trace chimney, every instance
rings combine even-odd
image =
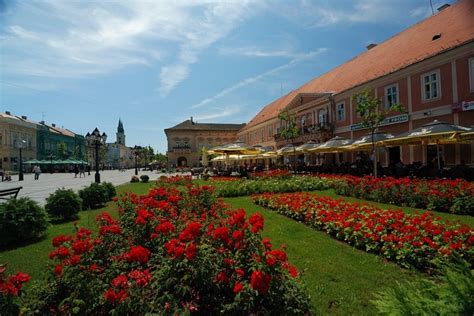
[[[451,6],[449,5],[451,4],[444,4],[438,8],[437,11],[440,12],[445,9]]]
[[[53,126],[51,127],[56,127],[56,124],[54,123],[50,124]]]
[[[27,120],[27,116],[22,116],[20,117],[24,120]]]
[[[5,114],[10,115],[11,115],[11,112],[9,111],[5,111]]]
[[[366,46],[367,50],[369,50],[377,46],[377,44],[375,43],[370,43],[370,44]]]
[[[191,123],[194,124],[193,120],[193,116],[191,116],[190,119]]]

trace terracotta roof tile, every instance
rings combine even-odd
[[[474,0],[462,0],[455,4],[420,22],[371,49],[359,55],[345,63],[314,79],[287,95],[267,105],[244,127],[242,131],[277,116],[284,107],[299,93],[332,91],[336,94],[355,87],[385,75],[389,74],[458,46],[474,41]],[[433,35],[442,34],[439,39],[433,41]]]
[[[237,131],[241,129],[245,124],[233,124],[211,123],[200,123],[194,122],[190,120],[186,120],[171,128],[165,129],[165,134],[169,130],[202,130],[225,131]]]

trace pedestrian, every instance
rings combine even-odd
[[[74,167],[73,171],[75,175],[75,177],[76,179],[79,172],[78,166],[76,165],[74,165]]]
[[[83,175],[85,179],[85,168],[84,164],[81,164],[79,168],[79,175],[80,179],[82,175]]]
[[[33,171],[35,175],[34,179],[37,180],[39,180],[39,177],[41,173],[41,170],[39,166],[37,165],[35,165],[33,169]]]
[[[87,168],[88,175],[90,175],[90,171],[91,169],[90,165],[87,165],[86,169]]]

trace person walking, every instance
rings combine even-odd
[[[79,175],[80,179],[82,175],[83,175],[85,179],[85,168],[84,164],[81,164],[79,167]]]
[[[76,179],[79,172],[79,169],[77,165],[74,165],[74,167],[73,171],[75,175],[75,177]]]
[[[41,173],[41,170],[39,166],[37,165],[35,165],[33,169],[33,171],[35,175],[34,179],[37,180],[39,180],[39,177]]]

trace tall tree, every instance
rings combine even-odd
[[[67,146],[65,142],[60,142],[57,147],[58,157],[62,160],[66,158],[67,154]]]
[[[398,103],[392,103],[389,107],[385,107],[383,101],[374,96],[371,89],[367,88],[353,95],[352,99],[356,104],[356,112],[362,117],[362,125],[370,130],[372,147],[373,167],[373,175],[377,178],[377,158],[375,146],[374,134],[390,112],[403,112],[404,110],[403,106]]]
[[[284,126],[280,132],[280,136],[286,140],[286,143],[290,142],[293,147],[293,172],[296,173],[296,151],[294,142],[295,138],[299,136],[300,131],[296,123],[296,116],[287,110],[282,110],[278,117],[284,124]]]

